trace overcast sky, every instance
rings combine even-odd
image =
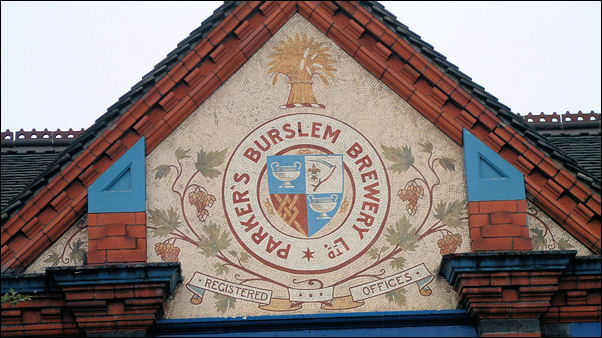
[[[159,62],[223,2],[3,2],[1,6],[1,130],[38,129],[60,130],[87,128]],[[601,111],[601,35],[600,2],[405,2],[382,2],[388,10],[460,69],[516,113]]]

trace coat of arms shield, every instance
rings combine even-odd
[[[276,155],[267,157],[268,183],[270,198],[279,216],[283,219],[285,223],[304,236],[311,237],[329,223],[340,207],[343,195],[344,183],[343,154],[329,154],[327,155]]]

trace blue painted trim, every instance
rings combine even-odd
[[[466,171],[466,177],[468,196],[468,201],[520,200],[525,199],[525,191],[524,178],[523,174],[466,129],[463,129],[464,158]]]
[[[115,264],[99,266],[63,267],[52,267],[46,268],[46,274],[50,275],[57,285],[62,287],[67,286],[109,284],[138,283],[149,282],[169,282],[170,290],[173,291],[178,283],[182,281],[180,262],[170,263],[165,263],[122,264]]]
[[[458,275],[464,272],[491,272],[514,271],[570,271],[569,266],[574,265],[577,251],[573,250],[566,251],[528,251],[524,252],[514,251],[504,251],[450,254],[443,256],[439,270],[439,274],[444,277],[453,286],[455,285]]]
[[[574,264],[570,265],[569,269],[564,273],[574,275],[601,275],[601,256],[586,256],[584,257],[575,257]]]
[[[141,283],[156,282],[169,282],[170,293],[174,290],[177,284],[183,280],[181,273],[181,267],[179,262],[159,263],[127,264],[116,264],[100,266],[60,267],[47,267],[44,274],[26,274],[2,275],[2,293],[12,289],[18,292],[27,293],[50,291],[63,287],[85,285],[92,287],[96,285]]]
[[[6,275],[2,275],[1,282],[1,288],[0,292],[3,294],[10,291],[12,289],[17,292],[22,293],[32,293],[57,290],[56,284],[44,274],[18,274],[12,275],[8,274]]]
[[[185,333],[179,332],[178,333],[166,332],[159,334],[150,333],[150,336],[159,337],[365,337],[471,337],[478,337],[477,331],[474,326],[468,325],[451,325],[447,326],[426,326],[404,327],[374,327],[352,328],[342,327],[330,329],[318,329],[310,328],[295,330],[283,330],[279,328],[269,331],[251,331],[252,327],[245,331],[209,332],[202,331],[198,332],[193,331]]]
[[[322,319],[345,318],[350,318],[354,319],[375,317],[380,318],[395,317],[396,319],[413,320],[435,319],[434,320],[446,319],[450,320],[467,319],[467,311],[460,309],[454,309],[452,310],[432,310],[410,311],[393,311],[371,312],[337,313],[305,314],[283,315],[247,316],[231,317],[220,317],[196,318],[174,319],[167,319],[159,320],[158,323],[165,324],[170,324],[174,323],[183,324],[210,323],[217,322],[221,324],[225,322],[234,322],[241,321],[245,322],[256,321],[274,320],[283,321],[287,320],[310,319],[317,320]]]
[[[95,181],[88,189],[88,213],[135,212],[142,212],[146,210],[145,138],[143,137],[135,144]]]
[[[601,322],[583,322],[581,323],[570,323],[569,326],[570,337],[599,337],[601,333]]]
[[[476,331],[473,320],[465,310],[443,310],[441,311],[416,311],[376,312],[288,315],[239,317],[229,318],[203,318],[181,319],[166,319],[157,321],[157,325],[151,334],[157,336],[179,336],[183,335],[194,336],[227,334],[234,335],[240,334],[245,335],[291,336],[304,335],[318,336],[329,334],[341,335],[344,331],[349,336],[364,336],[368,332],[391,335],[400,335],[404,328],[410,330],[414,327],[438,327],[445,328],[451,334],[453,329],[458,330],[456,336],[465,335],[476,336]],[[413,335],[421,331],[413,330]],[[433,331],[431,335],[437,332]]]

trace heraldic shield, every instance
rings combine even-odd
[[[271,200],[279,216],[283,219],[285,223],[304,236],[310,237],[329,223],[340,207],[343,196],[344,182],[343,155],[337,154],[335,155],[280,155],[267,157],[268,185]]]

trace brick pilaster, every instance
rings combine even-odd
[[[475,201],[469,202],[469,222],[472,247],[472,252],[482,251],[505,250],[532,250],[532,244],[527,225],[527,205],[526,200],[504,200],[502,201]]]
[[[113,264],[101,266],[66,267],[48,267],[44,274],[2,275],[2,289],[10,288],[32,299],[14,305],[7,303],[2,304],[2,336],[125,336],[129,337],[142,336],[162,317],[165,302],[182,280],[180,263],[147,263],[143,264]]]
[[[147,253],[146,236],[146,216],[145,212],[125,212],[121,213],[97,213],[88,215],[89,224],[88,251],[88,259],[87,261],[89,265],[98,265],[110,263],[137,263],[146,262]]]
[[[505,251],[453,254],[443,256],[439,272],[453,286],[460,296],[460,303],[479,324],[477,328],[481,337],[540,336],[544,327],[551,332],[560,332],[567,329],[558,323],[599,322],[601,314],[600,294],[600,256],[576,257],[577,251]]]

